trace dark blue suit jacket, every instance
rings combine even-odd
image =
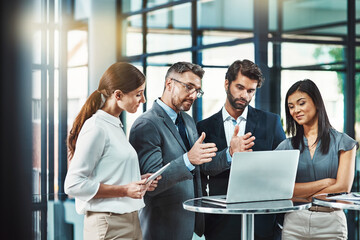
[[[278,115],[253,108],[249,105],[245,133],[250,132],[255,136],[255,145],[252,147],[253,151],[257,151],[272,150],[276,148],[278,144],[286,138]],[[205,220],[205,233],[206,239],[239,239],[241,232],[241,216],[217,215],[207,214]],[[205,142],[211,142],[215,143],[218,149],[218,153],[213,159],[213,161],[219,161],[220,156],[224,156],[224,152],[227,150],[227,146],[222,115],[222,109],[219,112],[204,120],[197,123],[197,127],[198,133],[205,132],[206,134]],[[273,239],[275,224],[275,215],[260,215],[255,217],[255,237],[258,239]],[[207,183],[209,188],[209,195],[222,195],[226,194],[227,190],[229,175],[229,169],[215,176],[206,171],[203,183],[204,183],[208,177]],[[203,192],[205,193],[206,186],[203,184]]]

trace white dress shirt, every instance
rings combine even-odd
[[[238,136],[242,136],[245,134],[246,120],[247,122],[248,107],[246,107],[241,115],[236,119],[235,119],[231,116],[230,115],[225,108],[224,106],[222,110],[222,115],[224,123],[224,128],[227,144],[227,146],[230,146],[230,141],[233,135],[236,124],[237,125],[239,125],[239,129]]]
[[[94,115],[85,122],[79,134],[74,155],[70,163],[67,175],[65,181],[65,193],[71,196],[75,197],[76,207],[76,211],[80,214],[86,214],[87,211],[102,212],[109,212],[122,214],[136,211],[144,207],[143,199],[135,199],[128,197],[106,198],[93,199],[99,189],[100,183],[112,185],[125,185],[132,182],[141,180],[137,154],[133,147],[128,141],[124,133],[120,119],[99,109]]]

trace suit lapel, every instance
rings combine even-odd
[[[249,132],[251,132],[253,136],[254,135],[256,127],[256,124],[259,122],[258,115],[254,109],[250,106],[248,106],[248,114],[246,124],[245,130],[245,134]]]
[[[165,126],[167,127],[174,137],[178,142],[184,150],[186,153],[187,151],[187,150],[177,129],[176,128],[175,124],[173,122],[166,112],[162,109],[160,105],[159,105],[155,102],[153,105],[153,107],[158,116],[162,118]]]
[[[218,149],[223,149],[227,147],[226,137],[225,132],[224,125],[224,121],[222,115],[222,109],[212,117],[215,120],[210,122],[212,123],[210,127],[214,131],[216,138],[215,144],[217,145]]]
[[[222,115],[222,109],[214,116],[215,118],[213,129],[217,129],[217,135],[220,137],[218,138],[224,139],[225,144],[226,142],[226,138],[224,126],[224,121]]]
[[[198,136],[197,132],[191,127],[189,126],[193,125],[188,121],[192,121],[193,120],[186,117],[184,117],[184,113],[182,112],[180,112],[181,115],[184,121],[185,126],[187,131],[189,143],[190,143],[190,147],[192,147],[196,141],[198,139],[194,136]]]

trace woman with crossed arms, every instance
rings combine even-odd
[[[352,185],[354,176],[356,151],[358,144],[354,139],[350,138],[347,134],[336,131],[330,124],[320,92],[315,83],[308,79],[296,82],[291,86],[286,95],[285,105],[286,113],[286,123],[287,131],[292,137],[284,140],[277,148],[277,150],[294,149],[300,149],[300,154],[294,192],[294,197],[299,197],[308,198],[321,193],[327,193],[350,192]],[[345,215],[343,210],[324,207],[317,207],[313,206],[308,210],[303,210],[291,212],[285,215],[284,225],[282,233],[282,239],[347,239],[347,224]]]

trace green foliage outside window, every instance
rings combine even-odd
[[[331,48],[326,48],[326,51],[324,47],[320,47],[315,50],[313,56],[317,59],[326,54],[330,56],[332,58],[334,62],[343,62],[344,60],[344,48],[335,47]],[[355,95],[356,93],[355,100],[355,120],[356,122],[360,122],[360,73],[359,73],[355,75]],[[343,80],[346,76],[341,72],[337,72],[338,78],[338,86],[339,92],[343,93]],[[360,60],[360,47],[356,47],[356,60]],[[360,65],[358,62],[356,65],[356,69],[360,70]]]

